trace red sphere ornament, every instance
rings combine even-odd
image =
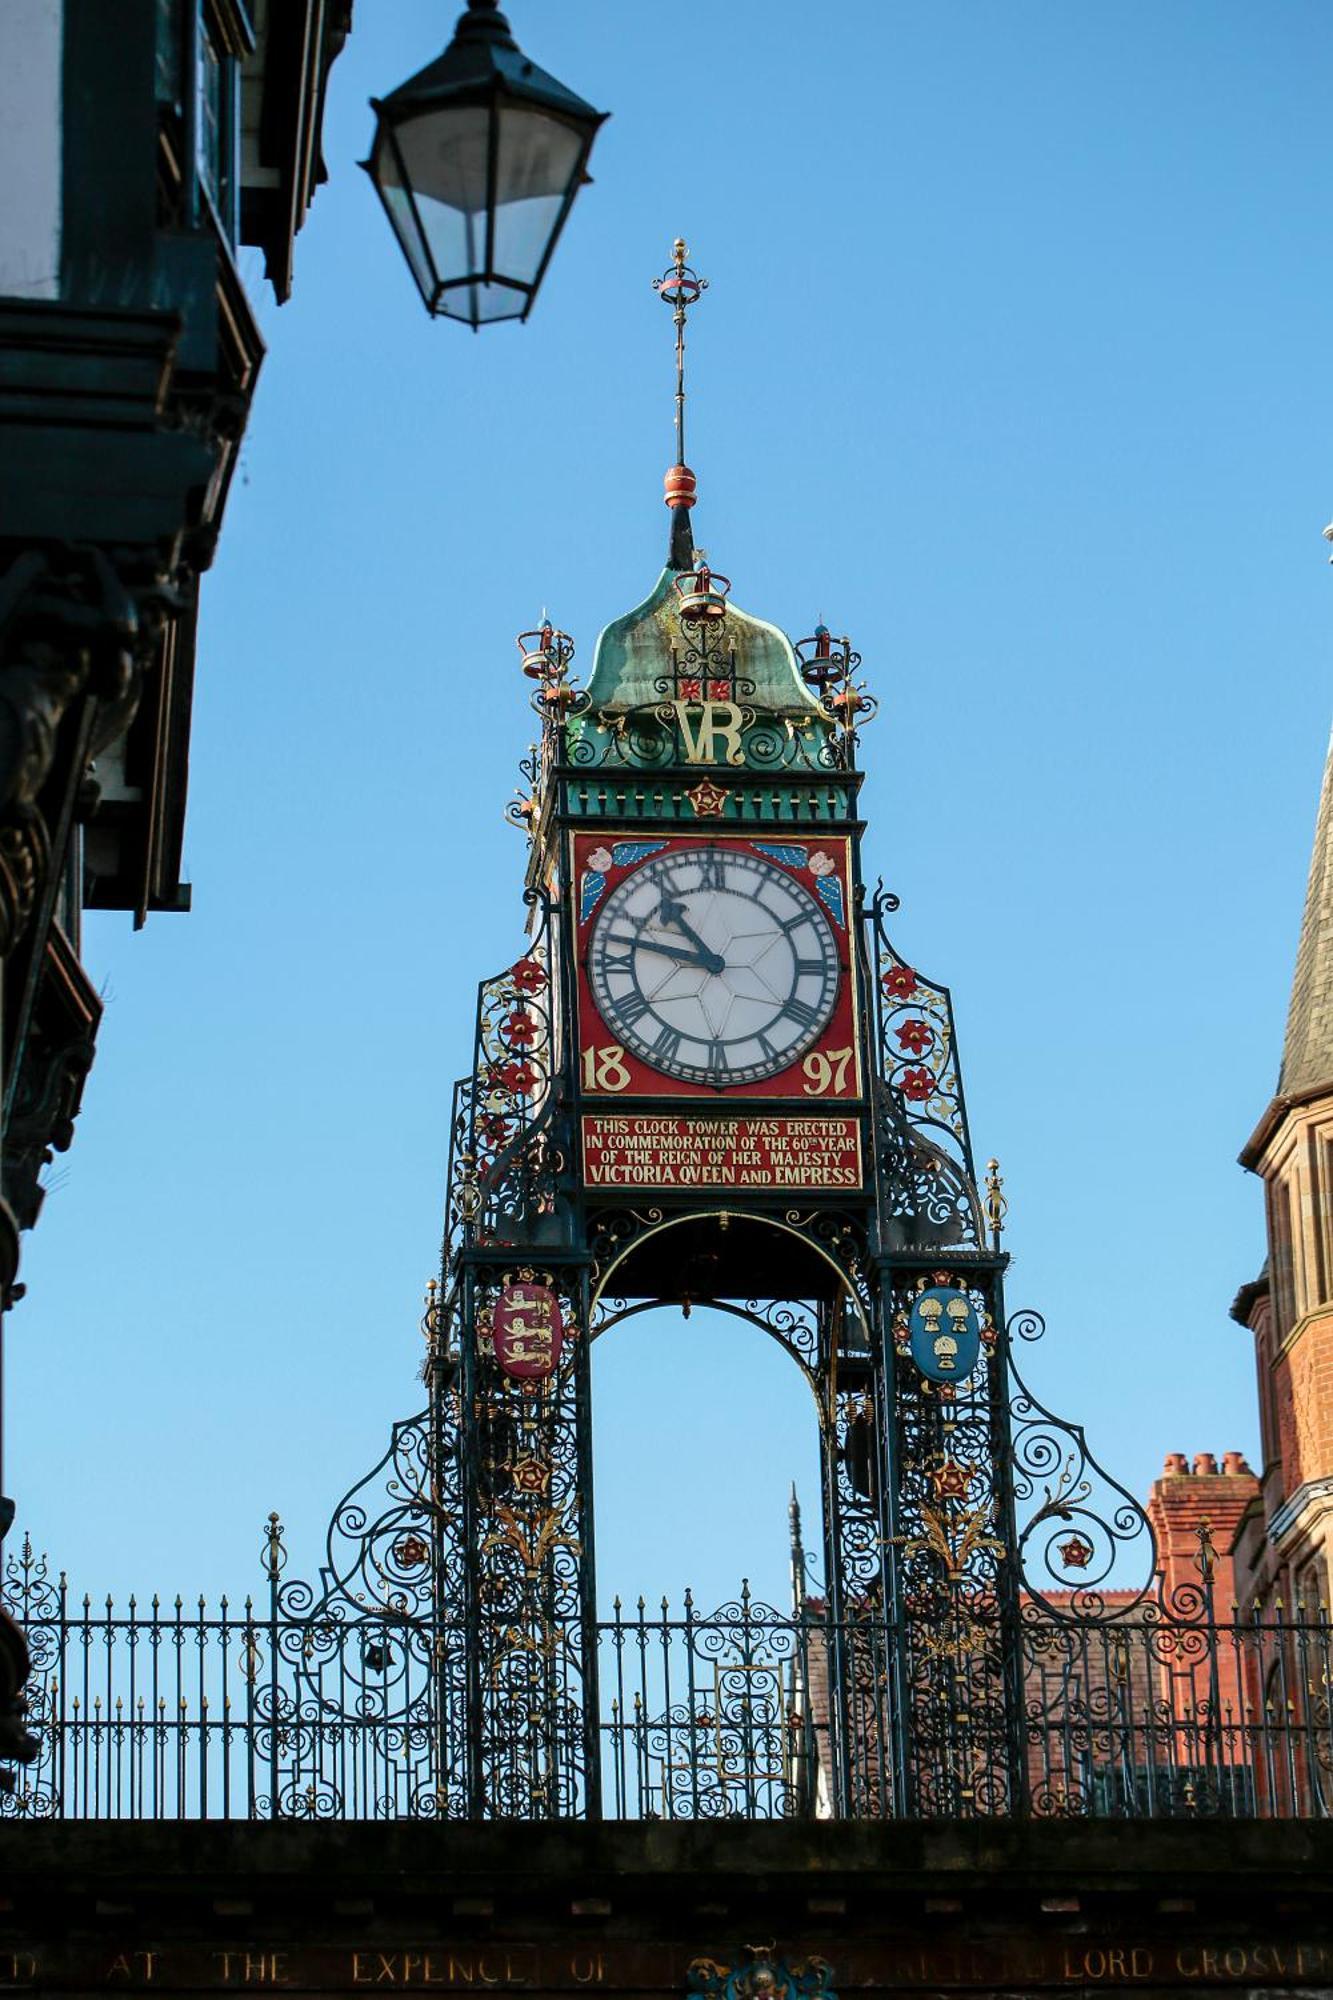
[[[670,509],[691,508],[695,505],[697,496],[697,485],[695,476],[690,468],[680,463],[669,468],[665,476],[665,503]]]

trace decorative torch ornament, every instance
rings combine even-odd
[[[578,698],[576,689],[569,684],[567,676],[576,648],[571,636],[552,625],[544,614],[540,627],[517,636],[516,643],[521,656],[523,675],[538,683],[533,704],[541,711],[559,713],[571,707]]]

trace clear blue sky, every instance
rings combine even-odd
[[[450,1084],[470,1057],[475,981],[514,958],[524,844],[500,819],[531,724],[511,637],[547,604],[590,662],[597,631],[652,584],[666,542],[660,478],[671,454],[671,323],[649,287],[680,231],[712,286],[693,323],[690,457],[701,482],[696,531],[743,604],[800,637],[820,614],[855,637],[884,710],[866,741],[867,868],[900,892],[903,953],[954,987],[975,1138],[1001,1158],[1011,1201],[1011,1303],[1039,1306],[1051,1328],[1028,1373],[1140,1492],[1171,1449],[1256,1448],[1250,1347],[1226,1307],[1262,1260],[1261,1192],[1234,1159],[1273,1090],[1329,714],[1333,585],[1318,532],[1333,509],[1333,215],[1328,196],[1328,13],[1310,0],[1091,4],[737,0],[681,21],[624,0],[513,1],[526,51],[613,116],[530,325],[478,335],[426,320],[363,174],[371,95],[395,85],[443,45],[454,10],[416,0],[358,0],[356,30],[334,73],[325,143],[331,177],[298,244],[294,301],[263,313],[270,349],[203,614],[187,852],[193,915],[89,922],[86,953],[109,1003],[73,1153],[57,1164],[9,1335],[9,1480],[26,1526],[82,1591],[245,1592],[271,1506],[289,1523],[293,1571],[314,1571],[327,1512],[417,1400],[419,1295],[438,1258]],[[787,1482],[797,1475],[813,1516],[813,1417],[793,1368],[755,1333],[668,1314],[617,1332],[596,1359],[600,1543],[606,1592],[782,1590]]]

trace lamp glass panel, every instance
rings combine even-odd
[[[436,307],[437,314],[458,319],[474,326],[522,316],[528,301],[528,293],[503,284],[477,282],[453,287],[443,292]]]
[[[482,269],[485,259],[489,115],[485,107],[456,107],[429,113],[398,126],[396,134],[406,176],[415,200],[437,275],[444,281]]]
[[[518,283],[530,286],[536,277],[559,219],[583,146],[583,136],[570,125],[540,110],[505,105],[500,111],[497,165],[494,271]]]
[[[384,142],[378,148],[374,164],[375,178],[387,207],[392,224],[416,281],[428,301],[435,287],[425,254],[420,228],[407,193],[402,184],[397,163],[390,143]]]

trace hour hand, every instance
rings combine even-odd
[[[711,973],[722,973],[725,969],[725,960],[710,949],[702,938],[690,925],[684,916],[685,906],[683,902],[664,898],[659,913],[658,922],[665,924],[674,924],[691,942],[695,947],[699,962]]]

